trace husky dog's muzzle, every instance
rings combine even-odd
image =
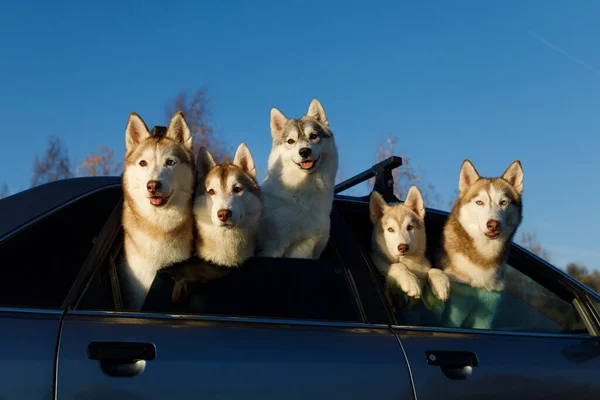
[[[311,171],[315,169],[317,164],[320,159],[320,156],[315,159],[314,159],[310,156],[305,159],[299,162],[295,162],[302,170],[307,171]]]
[[[167,203],[171,195],[166,194],[163,190],[163,186],[160,181],[155,180],[151,180],[147,182],[146,187],[149,195],[149,199],[151,204],[156,207],[161,207],[167,204]]]
[[[498,220],[492,219],[491,219],[487,221],[486,226],[487,230],[484,234],[489,238],[491,239],[495,239],[499,237],[502,232],[502,229],[501,224]]]

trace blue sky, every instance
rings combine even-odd
[[[284,1],[163,2],[159,1],[21,1],[2,2],[0,6],[0,113],[2,124],[0,183],[6,182],[12,192],[28,188],[34,154],[43,152],[49,135],[58,135],[67,146],[73,163],[103,144],[115,149],[121,158],[124,150],[124,129],[129,113],[136,110],[150,125],[165,124],[164,105],[181,91],[206,87],[213,101],[214,124],[233,147],[246,141],[260,167],[265,168],[270,145],[269,110],[275,106],[288,116],[302,116],[312,98],[320,98],[337,139],[341,157],[340,166],[347,177],[363,170],[375,161],[377,148],[390,132],[399,137],[399,149],[426,172],[426,183],[432,183],[443,196],[450,197],[456,187],[461,160],[469,157],[482,175],[500,175],[513,159],[520,159],[525,170],[524,231],[534,229],[558,266],[574,260],[598,268],[600,215],[592,211],[599,195],[600,105],[600,51],[598,46],[600,1],[443,1],[439,0],[368,2]]]

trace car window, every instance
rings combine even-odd
[[[576,333],[587,334],[588,332],[575,306],[570,302],[565,300],[514,267],[510,260],[506,267],[506,283],[504,292],[494,293],[452,281],[450,297],[444,304],[434,296],[429,285],[425,286],[423,295],[418,299],[411,299],[401,292],[392,293],[386,290],[385,279],[373,268],[378,278],[381,289],[386,292],[386,298],[393,311],[397,325],[454,328],[537,333]],[[372,225],[369,219],[367,204],[363,207],[353,206],[343,206],[342,211],[346,220],[351,226],[365,254],[370,254]],[[435,258],[437,246],[432,244],[438,244],[446,217],[429,212],[425,218],[427,237],[427,256],[430,260]],[[516,252],[512,257],[512,261],[517,261]]]
[[[542,333],[587,334],[588,332],[576,308],[573,304],[562,299],[522,273],[506,264],[506,280],[505,289],[500,292],[493,292],[452,281],[450,297],[445,303],[434,296],[428,284],[425,288],[421,299],[411,299],[402,293],[395,292],[389,299],[395,302],[395,315],[398,323],[403,325],[431,326],[448,328],[481,329],[517,332]]]
[[[0,245],[0,260],[2,258],[3,276],[0,282],[0,306],[13,307],[60,308],[81,267],[93,245],[96,236],[101,230],[122,194],[120,187],[112,187],[90,194],[67,205],[12,235]]]
[[[346,267],[339,258],[333,246],[329,244],[319,260],[280,258],[252,258],[239,268],[233,268],[227,275],[215,277],[211,275],[208,279],[204,263],[196,259],[165,268],[158,273],[147,296],[141,312],[154,313],[291,319],[348,322],[363,322],[360,310]],[[124,311],[121,305],[122,293],[119,288],[122,283],[118,265],[122,255],[122,238],[118,238],[111,254],[94,276],[76,309],[103,311]]]

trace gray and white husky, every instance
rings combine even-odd
[[[125,257],[121,266],[121,272],[124,277],[124,302],[127,309],[140,310],[157,272],[161,268],[187,259],[191,256],[193,239],[192,197],[195,183],[195,173],[192,152],[192,136],[182,113],[178,112],[173,117],[164,136],[156,137],[151,135],[144,121],[135,112],[130,115],[126,130],[126,152],[124,165],[123,182],[124,199],[122,221],[124,232],[124,243]]]
[[[372,234],[372,259],[378,269],[387,279],[392,278],[409,297],[419,298],[426,282],[430,283],[434,295],[443,301],[447,300],[450,289],[449,279],[443,271],[432,267],[425,254],[426,250],[425,209],[422,196],[417,186],[412,186],[408,192],[405,202],[389,205],[377,191],[372,192],[370,198],[370,217],[374,227]]]
[[[318,259],[326,246],[330,233],[330,220],[334,191],[334,182],[338,165],[338,155],[334,137],[322,105],[317,99],[312,99],[307,114],[298,119],[286,118],[276,107],[271,110],[270,124],[272,139],[272,149],[269,156],[267,177],[262,186],[264,209],[259,232],[258,255],[265,257],[280,257]]]

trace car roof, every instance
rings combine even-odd
[[[60,206],[75,200],[80,197],[91,192],[112,186],[120,186],[123,178],[116,176],[110,176],[108,177],[85,177],[73,178],[55,181],[40,185],[4,198],[0,200],[0,209],[3,210],[3,216],[0,220],[0,242],[10,232],[48,212]]]

